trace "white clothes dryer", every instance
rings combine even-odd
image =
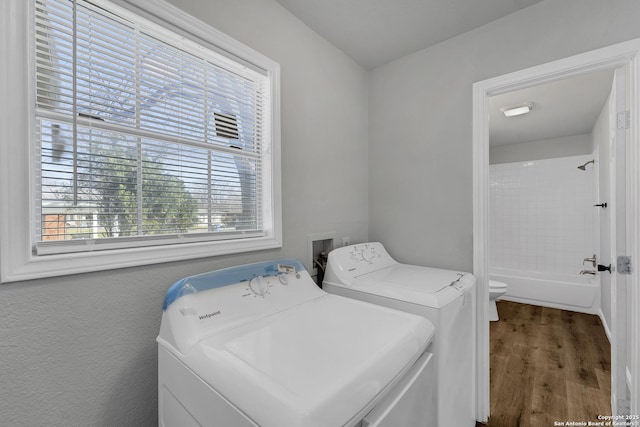
[[[437,427],[475,427],[475,277],[467,273],[398,263],[387,252],[381,243],[373,242],[341,247],[330,252],[322,288],[328,292],[420,315],[430,320],[436,327],[433,351],[437,369]]]
[[[317,287],[298,260],[279,260],[234,267],[182,279],[169,288],[165,299],[158,342],[159,426],[283,427],[394,426],[427,426],[435,411],[435,367],[430,349],[435,326],[422,317],[326,293]]]

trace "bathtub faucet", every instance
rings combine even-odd
[[[592,275],[596,275],[596,271],[592,270],[581,270],[579,274],[582,275],[588,274]]]

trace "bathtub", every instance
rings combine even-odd
[[[598,314],[600,307],[600,286],[598,277],[590,275],[568,275],[524,271],[499,268],[490,268],[489,279],[503,282],[508,285],[508,291],[501,299],[568,310],[594,314]]]

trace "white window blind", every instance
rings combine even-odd
[[[34,224],[35,248],[37,255],[223,239],[245,239],[264,235],[269,219],[265,198],[271,193],[263,157],[270,144],[269,79],[267,75],[175,34],[104,1],[35,0],[36,134],[35,142],[36,200]]]

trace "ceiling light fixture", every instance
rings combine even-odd
[[[499,110],[507,117],[510,117],[522,115],[530,112],[533,107],[533,102],[522,104],[510,107],[504,107]]]

